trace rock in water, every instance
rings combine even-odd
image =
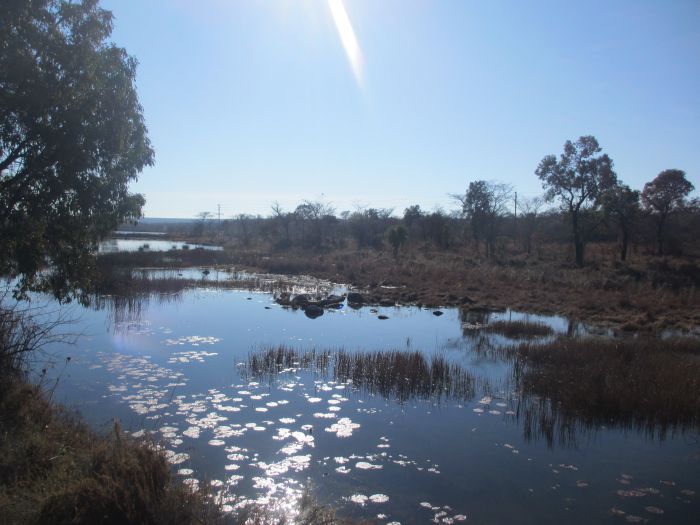
[[[322,307],[315,305],[308,305],[304,310],[305,315],[310,318],[313,319],[317,318],[323,315],[324,311]]]

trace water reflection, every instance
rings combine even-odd
[[[458,364],[448,362],[444,356],[434,355],[428,359],[419,351],[404,351],[348,352],[341,350],[335,352],[314,350],[302,352],[286,347],[277,347],[250,354],[244,373],[254,378],[271,377],[281,373],[295,372],[299,369],[310,370],[325,377],[329,375],[336,381],[373,395],[377,394],[387,399],[392,399],[402,403],[414,398],[430,399],[435,402],[448,399],[466,401],[474,397],[476,384],[474,376]]]
[[[127,323],[139,323],[148,312],[151,303],[158,306],[181,302],[184,292],[195,290],[220,289],[244,290],[257,293],[261,292],[275,294],[275,297],[294,294],[307,294],[312,297],[325,297],[343,290],[344,288],[325,280],[304,276],[291,279],[282,275],[262,274],[240,271],[234,269],[204,268],[164,269],[136,269],[125,271],[119,270],[102,280],[100,288],[90,299],[90,306],[95,310],[107,310],[116,332]]]
[[[671,436],[689,431],[700,432],[700,401],[698,397],[697,380],[700,375],[700,343],[694,339],[652,340],[559,339],[541,345],[529,344],[506,348],[502,354],[512,361],[513,375],[518,391],[518,416],[522,421],[525,440],[544,439],[548,445],[575,446],[581,437],[593,435],[601,429],[618,428],[643,434],[649,439],[663,441]]]
[[[176,241],[156,239],[125,239],[113,238],[102,241],[98,248],[98,253],[115,253],[119,252],[154,251],[186,250],[195,249],[221,251],[223,248],[219,246],[206,245]]]
[[[448,308],[441,317],[419,308],[367,307],[330,310],[312,322],[300,311],[277,304],[272,293],[232,291],[216,285],[182,289],[174,294],[103,298],[102,310],[86,312],[100,325],[111,315],[128,338],[99,333],[81,352],[71,347],[73,374],[58,388],[81,386],[67,402],[90,400],[79,407],[98,422],[117,414],[136,437],[151,432],[164,444],[176,472],[191,484],[211,482],[219,501],[233,513],[260,503],[271,507],[299,497],[309,479],[316,483],[319,498],[355,518],[407,524],[435,520],[539,523],[549,521],[588,523],[604,521],[613,508],[621,516],[656,518],[646,507],[663,510],[672,523],[693,523],[699,507],[694,491],[699,492],[696,433],[681,425],[663,435],[646,433],[635,421],[658,421],[663,409],[637,403],[637,417],[626,418],[622,406],[612,413],[596,394],[599,390],[580,378],[602,376],[532,354],[533,360],[520,355],[518,340],[465,324],[485,326],[498,321],[547,322],[556,333],[566,338],[567,320],[507,312],[464,313]],[[614,368],[615,399],[656,397],[658,379],[650,377],[634,389],[635,369],[671,372],[674,361],[688,368],[690,360],[638,363],[623,359]],[[201,283],[201,268],[169,277]],[[586,355],[602,371],[613,365],[595,354]],[[212,272],[206,279],[225,282],[233,272]],[[529,348],[542,347],[557,336],[539,336]],[[564,396],[571,384],[581,387]],[[691,389],[679,393],[692,400]],[[675,484],[659,486],[659,480]]]

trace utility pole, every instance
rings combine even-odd
[[[221,204],[217,204],[218,212],[217,211],[218,219],[219,224],[221,221]]]
[[[518,197],[517,190],[515,193],[514,202],[515,206],[514,215],[514,238],[517,242],[517,215]]]

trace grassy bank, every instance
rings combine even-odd
[[[116,423],[109,435],[99,435],[92,431],[76,416],[49,402],[41,389],[17,377],[10,379],[5,373],[0,394],[0,497],[0,522],[10,524],[205,524],[226,523],[207,493],[193,491],[172,478],[168,462],[152,443],[138,442],[127,438]]]
[[[51,402],[52,390],[48,392],[27,380],[26,372],[44,344],[56,340],[69,341],[75,337],[65,335],[67,326],[62,317],[52,317],[49,311],[9,302],[5,295],[0,310],[0,524],[209,524],[224,523],[225,519],[206,492],[193,490],[172,479],[169,464],[155,443],[128,439],[116,421],[111,432],[105,435],[96,434],[78,416]]]

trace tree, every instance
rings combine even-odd
[[[419,205],[412,205],[404,210],[403,221],[407,228],[410,229],[414,223],[420,220],[423,216],[422,210],[421,210]]]
[[[290,227],[292,221],[294,217],[293,213],[285,212],[279,202],[275,201],[271,206],[273,220],[280,225],[284,235],[283,245],[287,247],[291,244]]]
[[[602,195],[601,201],[606,215],[615,219],[618,225],[620,231],[621,243],[620,260],[625,262],[627,254],[630,235],[635,221],[639,212],[639,208],[640,192],[636,190],[631,190],[628,185],[616,184]]]
[[[575,142],[567,141],[564,146],[564,151],[558,161],[554,155],[547,155],[539,164],[535,173],[541,179],[547,201],[558,199],[564,212],[568,214],[571,221],[572,234],[575,250],[575,259],[578,266],[583,266],[585,243],[594,226],[584,224],[585,212],[595,206],[602,194],[616,183],[616,175],[613,169],[613,162],[607,154],[600,154],[601,149],[597,140],[592,136],[582,136]]]
[[[478,250],[479,237],[485,239],[487,258],[495,258],[495,243],[498,232],[498,218],[507,212],[506,205],[510,200],[512,195],[512,189],[510,185],[481,180],[470,183],[463,201],[463,214],[470,220],[473,236]]]
[[[141,195],[129,193],[128,185],[154,158],[135,87],[136,59],[108,41],[112,28],[112,13],[98,7],[97,0],[84,0],[74,3],[56,0],[3,1],[0,29],[0,274],[18,278],[15,297],[23,297],[31,289],[50,291],[59,299],[68,300],[73,296],[86,300],[99,240],[125,221],[140,216],[144,200]]]
[[[685,177],[685,172],[677,169],[668,169],[661,172],[654,180],[645,184],[641,196],[643,205],[654,217],[657,227],[657,255],[663,255],[664,249],[664,227],[669,216],[687,205],[686,198],[690,192],[694,190],[694,186]]]
[[[407,242],[408,238],[408,232],[406,228],[402,225],[396,225],[388,230],[387,237],[391,245],[393,250],[393,254],[395,258],[398,256],[398,252],[401,247]]]
[[[233,217],[237,222],[239,226],[241,239],[245,247],[250,244],[251,232],[251,225],[255,217],[249,214],[242,213]]]
[[[325,225],[335,220],[335,208],[329,203],[325,203],[321,201],[316,201],[304,200],[295,210],[294,215],[300,221],[302,228],[302,243],[306,243],[305,226],[307,222],[311,225],[311,235],[310,244],[317,247],[322,246],[324,238]]]
[[[425,216],[419,205],[415,204],[405,208],[402,221],[406,228],[407,229],[408,237],[416,239],[422,238],[422,240],[426,240],[426,231]]]
[[[380,248],[382,244],[382,234],[386,229],[394,209],[377,209],[373,208],[363,209],[359,207],[349,218],[350,231],[357,243],[358,248],[369,247]]]
[[[521,200],[521,230],[520,228],[523,246],[528,256],[532,253],[532,240],[537,230],[540,211],[544,204],[544,199],[538,196],[528,199],[526,198]]]

